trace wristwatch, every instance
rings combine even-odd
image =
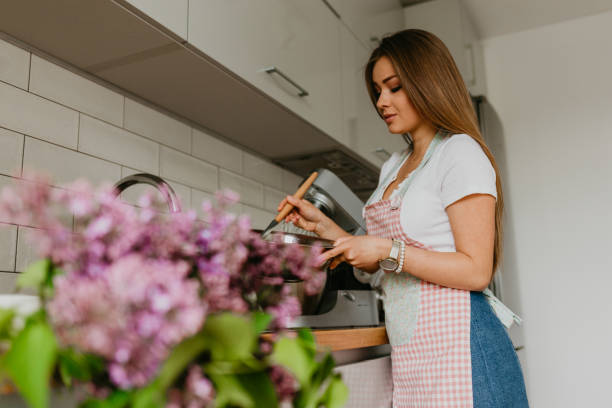
[[[399,265],[399,256],[401,245],[401,241],[394,239],[392,241],[392,247],[389,256],[379,261],[380,268],[387,272],[396,271]]]

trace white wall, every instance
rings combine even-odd
[[[488,95],[500,118],[503,129],[507,171],[505,178],[506,204],[510,222],[504,269],[504,291],[517,288],[519,293],[504,293],[525,318],[522,335],[525,348],[521,353],[532,407],[612,407],[610,365],[612,361],[612,299],[609,294],[612,287],[612,54],[609,44],[612,33],[612,12],[597,15],[485,40],[484,49]]]
[[[177,119],[164,112],[153,109],[131,98],[76,74],[0,39],[0,189],[10,183],[26,169],[38,169],[51,175],[57,184],[83,177],[96,184],[106,181],[113,183],[133,172],[149,172],[168,180],[182,200],[183,208],[199,209],[202,202],[220,188],[229,188],[241,194],[241,201],[232,211],[251,215],[254,228],[264,228],[275,215],[277,205],[286,193],[294,192],[302,178],[208,134],[204,130]],[[13,291],[17,271],[22,271],[34,256],[26,239],[28,228],[0,225],[0,294]],[[144,189],[136,185],[125,192],[130,202]]]

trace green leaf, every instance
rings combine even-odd
[[[120,390],[116,390],[105,399],[102,400],[98,399],[89,399],[79,404],[79,408],[123,408],[127,406],[130,401],[131,395],[129,391]]]
[[[349,391],[347,386],[342,382],[340,374],[335,374],[332,378],[326,390],[320,400],[320,404],[328,408],[339,408],[343,407],[347,400]]]
[[[11,335],[13,317],[15,316],[15,311],[12,309],[0,309],[0,339],[10,338],[10,333]]]
[[[43,259],[30,264],[22,274],[20,274],[17,280],[17,288],[35,287],[37,288],[41,287],[46,280],[51,268],[51,263],[49,259]]]
[[[253,314],[253,318],[255,331],[258,335],[266,329],[272,319],[272,315],[262,312],[258,311],[254,313]]]
[[[159,387],[156,383],[152,383],[145,387],[134,392],[131,405],[130,403],[130,408],[157,408],[165,406],[165,393],[163,389]]]
[[[332,372],[334,365],[335,365],[333,357],[328,353],[318,365],[312,377],[312,385],[317,388],[324,383],[327,378],[329,377]]]
[[[104,368],[104,361],[99,357],[94,355],[82,353],[70,348],[66,349],[63,349],[58,352],[58,364],[61,377],[64,384],[70,386],[73,378],[82,381],[88,381],[96,375],[102,372]]]
[[[283,337],[275,344],[271,359],[277,363],[287,368],[297,379],[302,387],[306,386],[309,382],[312,374],[316,367],[316,363],[314,360],[301,344],[299,339],[292,339]]]
[[[14,340],[10,349],[2,361],[2,365],[27,402],[34,408],[43,408],[47,406],[48,401],[49,381],[56,358],[57,343],[51,328],[43,321],[30,321]]]
[[[257,407],[256,402],[247,390],[242,385],[236,375],[221,375],[209,374],[210,379],[214,383],[216,392],[215,405],[216,408],[231,407],[238,406],[236,407],[247,408]]]
[[[240,360],[249,358],[254,350],[257,343],[257,338],[254,326],[252,322],[246,318],[228,313],[209,315],[202,331],[210,347],[211,355],[213,360]]]
[[[194,359],[206,349],[208,345],[207,340],[201,332],[183,341],[173,349],[170,355],[164,363],[156,380],[155,381],[160,388],[164,390],[172,384],[175,380],[187,367]]]
[[[278,406],[278,401],[275,389],[268,375],[264,370],[260,372],[237,375],[236,378],[242,387],[251,397],[256,403],[257,407],[273,408]]]
[[[316,353],[316,343],[315,338],[312,332],[309,328],[303,328],[298,331],[298,337],[301,341],[301,344],[309,354],[311,358],[315,359]]]

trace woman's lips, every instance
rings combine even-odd
[[[386,115],[385,114],[384,119],[386,123],[390,123],[397,115],[396,114],[392,114],[390,115]]]

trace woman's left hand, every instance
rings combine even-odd
[[[342,237],[336,240],[334,248],[322,253],[320,258],[323,262],[329,259],[334,258],[330,264],[331,269],[335,268],[338,264],[345,261],[357,268],[371,273],[376,272],[379,268],[378,261],[386,257],[390,252],[392,244],[391,240],[373,236],[365,235],[359,236]]]

